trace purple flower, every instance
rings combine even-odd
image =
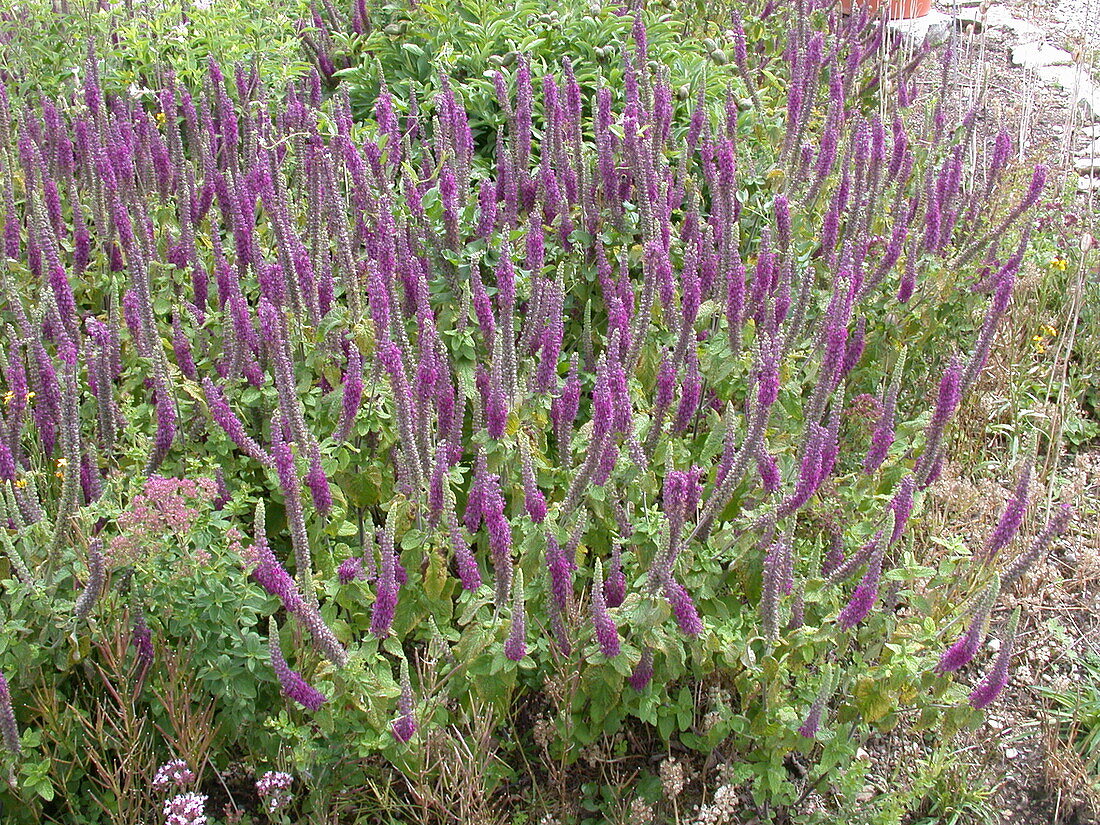
[[[291,670],[283,656],[279,641],[278,629],[273,618],[269,622],[269,653],[273,669],[278,680],[283,694],[309,711],[316,711],[326,701],[326,697],[306,681],[298,672]]]
[[[329,483],[318,456],[314,456],[310,462],[309,469],[305,478],[305,483],[309,488],[315,505],[320,513],[326,514],[331,510],[332,500]]]
[[[943,653],[935,669],[940,674],[957,671],[971,661],[978,651],[985,636],[988,621],[1000,590],[1000,581],[996,577],[986,589],[972,611],[972,617],[966,633]]]
[[[341,584],[347,584],[353,580],[365,578],[363,567],[362,559],[354,556],[346,559],[341,563],[338,569],[338,578]]]
[[[343,392],[341,417],[336,436],[336,440],[343,441],[347,439],[354,424],[355,418],[362,399],[363,390],[362,357],[357,346],[354,342],[349,342],[348,347],[348,362],[343,381]]]
[[[1009,666],[1013,651],[1020,614],[1020,608],[1016,608],[1000,636],[1001,646],[993,666],[985,677],[971,693],[969,699],[971,706],[979,710],[984,709],[996,699],[1007,685],[1009,680]]]
[[[155,657],[155,650],[153,645],[151,631],[142,612],[137,610],[134,617],[131,639],[131,644],[135,651],[135,658],[138,668],[136,676],[138,685],[142,682],[149,669],[152,665]]]
[[[863,578],[854,591],[848,603],[838,616],[838,624],[844,629],[851,629],[864,620],[870,612],[877,600],[882,566],[883,552],[882,541],[877,541],[867,570]]]
[[[384,638],[389,635],[391,626],[394,619],[398,600],[398,585],[396,575],[397,558],[394,548],[394,531],[395,523],[394,518],[391,514],[384,531],[381,550],[381,568],[376,583],[376,594],[371,617],[371,633],[378,638]],[[390,509],[392,515],[396,511]]]
[[[16,757],[21,753],[21,745],[18,728],[12,704],[10,690],[8,682],[4,675],[0,672],[0,736],[9,752]]]
[[[634,690],[640,693],[647,687],[654,674],[653,662],[654,658],[652,649],[646,646],[642,652],[641,658],[628,678],[628,682]]]
[[[817,695],[808,712],[804,722],[798,731],[800,735],[806,738],[815,738],[820,726],[825,707],[832,693],[835,689],[835,678],[830,670],[823,675],[822,683]]]
[[[620,653],[620,641],[616,626],[608,611],[605,597],[602,564],[598,558],[595,564],[595,569],[591,593],[591,607],[596,639],[604,656],[611,659]]]
[[[676,622],[682,632],[687,635],[693,637],[698,635],[703,631],[703,626],[693,601],[690,595],[684,586],[670,576],[665,580],[664,589],[665,595],[671,605]]]
[[[1032,468],[1031,461],[1026,461],[1017,483],[1013,496],[1009,501],[1001,517],[984,550],[983,557],[984,562],[988,564],[994,561],[1001,550],[1007,546],[1014,538],[1020,527],[1028,505],[1029,495],[1028,487],[1030,483]]]
[[[1064,532],[1067,528],[1073,512],[1069,505],[1063,504],[1053,513],[1041,532],[1034,539],[1028,549],[1014,560],[1001,575],[1001,588],[1005,589],[1013,585],[1043,553],[1056,536]]]
[[[526,656],[526,626],[525,603],[523,573],[521,569],[516,569],[514,581],[509,634],[504,646],[505,655],[508,659],[518,662]]]
[[[622,567],[621,548],[620,543],[614,542],[612,551],[611,565],[604,586],[604,597],[608,607],[615,608],[620,607],[625,599],[626,578]]]
[[[104,561],[102,551],[102,540],[97,538],[90,542],[88,548],[88,577],[85,586],[74,607],[74,616],[79,620],[85,619],[100,596],[104,582]]]
[[[413,704],[413,693],[407,660],[401,659],[401,693],[398,699],[398,719],[392,724],[392,733],[397,740],[404,744],[411,740],[417,729]]]

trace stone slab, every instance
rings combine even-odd
[[[981,27],[994,27],[1008,30],[1014,35],[1019,43],[1027,43],[1041,40],[1043,36],[1043,30],[1029,22],[1017,18],[1004,6],[995,5],[983,12],[980,7],[959,9],[956,13],[956,20],[964,24],[972,22]]]
[[[1069,65],[1073,63],[1072,55],[1064,50],[1039,41],[1031,41],[1017,44],[1012,50],[1011,59],[1013,64],[1029,69],[1036,69],[1047,66]]]
[[[919,46],[928,40],[934,45],[938,45],[946,41],[955,22],[952,17],[940,11],[934,9],[926,15],[918,18],[889,21],[888,27],[910,45]]]

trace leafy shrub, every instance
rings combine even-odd
[[[539,75],[522,54],[511,73],[492,75],[485,116],[501,125],[495,152],[478,145],[454,77],[404,115],[383,87],[358,126],[347,95],[325,100],[318,75],[273,99],[246,83],[232,89],[215,64],[198,98],[169,81],[154,105],[104,95],[92,61],[77,103],[46,100],[18,121],[6,103],[3,412],[4,533],[13,579],[0,670],[10,675],[25,751],[52,749],[58,763],[68,734],[47,743],[34,733],[51,714],[29,694],[45,684],[87,709],[93,685],[126,683],[133,711],[111,752],[140,744],[147,762],[182,754],[194,771],[235,760],[275,763],[313,777],[299,815],[327,818],[344,789],[370,787],[385,763],[407,777],[421,815],[448,816],[438,754],[494,738],[502,757],[469,768],[485,810],[530,753],[547,766],[570,765],[581,752],[625,729],[710,752],[721,744],[760,805],[792,806],[786,758],[800,752],[816,762],[812,786],[833,776],[842,795],[861,782],[853,754],[870,728],[898,725],[903,707],[924,727],[947,733],[977,719],[966,699],[970,688],[945,679],[980,650],[1000,586],[1007,590],[1066,521],[1061,511],[1029,549],[998,572],[1027,508],[1028,466],[1018,492],[987,545],[933,570],[907,528],[950,448],[949,422],[987,358],[1026,246],[1014,236],[1045,184],[1036,168],[1024,192],[1004,182],[1009,146],[977,168],[963,166],[977,114],[947,129],[945,98],[929,118],[909,117],[914,76],[893,53],[877,66],[883,27],[819,16],[788,27],[791,93],[778,113],[763,95],[681,105],[638,17],[618,76],[584,96],[578,67]],[[89,787],[116,821],[137,821],[100,761],[56,780],[68,786],[54,816]],[[887,71],[902,90],[889,124],[861,108],[875,92],[867,78]],[[1011,624],[990,674],[969,696],[983,706],[1000,691],[1011,650]],[[208,706],[217,740],[189,740],[179,720]],[[731,61],[751,78],[769,57],[744,50],[735,30]],[[157,657],[154,648],[188,645],[189,673]],[[50,803],[38,769],[22,774],[23,802],[35,793]],[[187,703],[165,702],[167,684],[194,686]],[[703,685],[719,696],[704,712],[695,693]],[[977,329],[950,320],[964,306]]]

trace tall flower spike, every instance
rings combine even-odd
[[[613,608],[621,606],[625,599],[625,589],[626,585],[625,574],[622,567],[621,546],[620,541],[613,541],[611,564],[604,586],[604,595],[607,606]]]
[[[290,669],[282,653],[279,638],[279,631],[275,620],[273,616],[269,620],[269,654],[272,666],[281,688],[283,694],[309,711],[316,711],[326,701],[326,697],[315,688],[306,682],[304,678],[297,672]]]
[[[684,634],[692,637],[697,636],[703,631],[703,625],[693,601],[685,587],[670,576],[665,579],[664,587],[665,595],[671,605],[676,623]]]
[[[395,738],[403,744],[409,742],[416,733],[417,727],[414,712],[414,699],[408,663],[406,659],[402,657],[400,667],[400,679],[401,691],[398,701],[398,717],[392,726],[392,731]]]
[[[640,693],[646,689],[654,674],[654,659],[653,650],[649,647],[645,647],[642,651],[641,657],[639,661],[628,678],[628,682],[635,691]]]
[[[938,673],[943,674],[956,671],[968,664],[977,653],[985,637],[989,619],[1000,591],[1000,580],[996,576],[986,588],[972,610],[971,621],[965,634],[943,653],[935,668]]]
[[[519,440],[521,449],[521,471],[524,490],[524,500],[525,508],[532,519],[537,524],[542,523],[547,513],[547,507],[545,497],[537,485],[530,450],[526,437],[521,436]]]
[[[992,563],[1001,551],[1010,544],[1021,526],[1028,504],[1032,465],[1030,459],[1025,461],[1013,494],[1000,518],[996,527],[982,553],[982,559],[987,564]]]
[[[894,369],[891,380],[884,400],[882,413],[871,440],[871,445],[864,460],[863,471],[869,474],[877,470],[885,460],[895,440],[895,424],[896,404],[908,349],[903,348]]]
[[[1017,606],[1000,635],[1001,646],[992,668],[985,677],[971,693],[969,699],[970,705],[979,711],[994,702],[1009,682],[1009,666],[1013,652],[1021,610]]]
[[[382,534],[381,551],[381,566],[376,585],[376,594],[371,616],[371,633],[379,639],[387,637],[394,619],[398,600],[398,588],[396,574],[395,534],[396,530],[397,507],[391,505],[387,517],[386,525]]]
[[[602,563],[598,558],[595,563],[595,568],[591,592],[591,607],[596,639],[604,656],[611,659],[620,653],[620,642],[618,632],[614,622],[608,611],[605,596]]]
[[[518,662],[526,656],[526,627],[524,581],[522,569],[517,568],[514,577],[509,635],[504,646],[505,656],[510,660]]]
[[[84,588],[74,607],[74,615],[79,620],[85,620],[101,594],[104,582],[104,561],[102,553],[102,540],[97,538],[91,541],[88,547],[88,578]]]
[[[18,756],[21,751],[21,745],[17,723],[13,709],[9,684],[4,675],[0,672],[0,736],[9,752],[14,756]]]
[[[1035,537],[1027,550],[1016,558],[1004,571],[1001,575],[1001,589],[1005,590],[1015,584],[1046,550],[1054,538],[1062,534],[1067,528],[1073,512],[1069,505],[1063,504],[1053,513],[1041,532]]]
[[[863,578],[854,591],[848,603],[838,616],[838,624],[845,630],[851,629],[864,620],[871,611],[877,599],[883,559],[883,543],[880,539],[876,544],[867,570]]]
[[[800,735],[806,738],[815,738],[820,726],[825,708],[836,687],[836,677],[831,667],[826,667],[818,693],[807,714],[805,721],[798,731]]]

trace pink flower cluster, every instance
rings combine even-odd
[[[165,819],[165,825],[207,825],[208,821],[205,812],[206,795],[187,793],[173,797],[164,803],[163,812]]]
[[[266,771],[256,783],[257,793],[264,802],[265,807],[269,813],[275,813],[288,805],[293,799],[291,788],[293,784],[293,777],[288,773],[276,771]]]
[[[158,790],[164,790],[174,787],[184,788],[194,782],[196,778],[194,774],[183,759],[174,759],[164,764],[157,770],[152,783],[154,788]]]
[[[113,567],[131,563],[146,555],[154,548],[163,547],[165,536],[176,536],[182,540],[189,536],[201,512],[200,506],[211,507],[217,494],[216,482],[213,478],[183,479],[152,475],[146,481],[143,489],[117,519],[119,534],[110,541],[107,553],[108,564]],[[191,548],[187,560],[189,567],[201,566],[209,560],[209,554],[205,549]]]

